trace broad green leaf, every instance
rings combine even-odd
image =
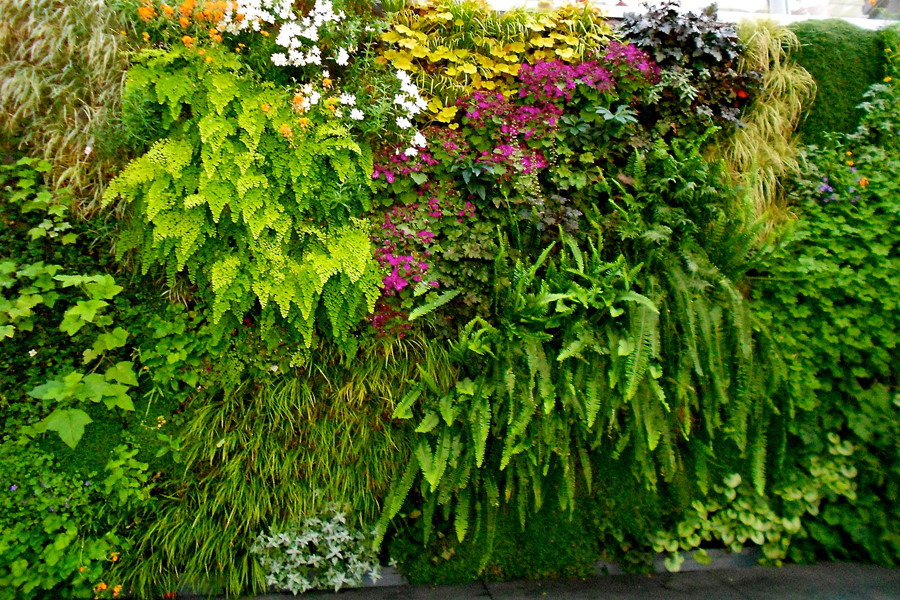
[[[60,437],[70,448],[74,449],[84,434],[84,427],[93,421],[84,410],[76,409],[56,409],[45,419],[46,429],[56,431]]]

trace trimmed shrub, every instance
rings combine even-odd
[[[885,64],[883,33],[870,31],[837,19],[818,21],[806,21],[789,27],[800,39],[801,47],[795,58],[800,65],[812,74],[817,86],[817,95],[798,131],[807,143],[821,143],[825,132],[852,133],[860,122],[863,112],[857,107],[869,86],[882,78]]]

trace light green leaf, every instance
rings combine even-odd
[[[60,437],[70,448],[74,449],[84,434],[84,427],[93,421],[84,410],[76,409],[55,409],[44,421],[47,430],[56,431]]]

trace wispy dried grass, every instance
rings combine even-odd
[[[748,48],[739,66],[743,71],[756,70],[762,74],[760,93],[745,111],[742,120],[746,126],[738,131],[720,149],[736,180],[747,185],[757,216],[766,215],[770,228],[789,217],[781,181],[785,177],[798,172],[799,140],[794,134],[805,109],[813,102],[816,90],[815,81],[807,71],[791,60],[791,53],[799,49],[799,40],[790,30],[771,20],[745,20],[738,25],[739,35]]]
[[[54,188],[68,187],[77,199],[76,210],[88,214],[99,207],[98,201],[109,175],[120,161],[113,152],[97,151],[104,135],[104,127],[113,120],[119,109],[126,65],[123,53],[126,37],[120,33],[127,27],[105,0],[0,0],[0,111],[4,133],[18,140],[21,149],[49,160],[54,166],[50,182]]]

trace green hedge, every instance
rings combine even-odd
[[[814,77],[818,88],[816,98],[800,127],[799,132],[806,143],[821,143],[825,132],[851,133],[856,130],[863,113],[857,107],[869,85],[883,78],[885,65],[883,33],[867,30],[838,19],[806,21],[792,25],[790,29],[799,37],[802,47],[794,59]]]

